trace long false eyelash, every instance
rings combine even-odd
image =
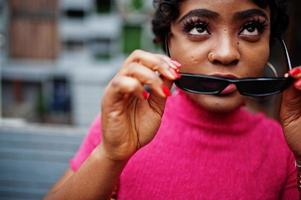
[[[209,26],[208,22],[205,21],[198,18],[190,18],[183,22],[182,30],[187,33],[189,32],[198,25],[205,29],[208,29],[208,24]]]
[[[263,33],[266,28],[268,25],[268,24],[267,20],[257,19],[253,19],[245,23],[242,27],[240,31],[241,32],[247,28],[247,27],[253,25],[251,26],[255,26],[258,29],[259,33]]]

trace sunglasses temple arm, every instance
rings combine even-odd
[[[284,48],[287,61],[289,69],[290,70],[292,70],[292,66],[290,58],[287,47],[284,40],[282,38],[281,40],[282,44]]]
[[[168,57],[171,57],[169,47],[168,41],[169,39],[169,34],[167,34],[164,39],[165,46],[165,50]]]

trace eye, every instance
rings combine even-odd
[[[204,36],[209,35],[210,33],[208,28],[209,24],[202,19],[198,18],[190,18],[183,22],[182,27],[183,32],[187,34],[193,38],[196,38],[200,36]],[[204,37],[200,37],[202,38]]]
[[[256,24],[248,24],[246,25],[245,25],[240,33],[242,35],[250,36],[254,36],[259,35],[259,31],[257,26],[254,25]]]
[[[196,24],[188,33],[192,35],[203,35],[210,34],[208,30],[208,24],[200,23],[198,24]]]
[[[264,30],[266,25],[265,26],[265,22],[255,21],[251,21],[253,22],[249,22],[245,24],[242,28],[240,32],[241,35],[246,36],[257,36],[263,33]]]

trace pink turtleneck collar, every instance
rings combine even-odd
[[[251,113],[245,108],[243,106],[239,107],[232,112],[224,113],[211,112],[204,109],[199,105],[198,105],[189,98],[186,93],[178,89],[174,93],[168,100],[166,106],[164,120],[171,117],[174,118],[182,123],[187,123],[187,126],[194,126],[199,128],[208,130],[211,132],[217,132],[221,131],[225,133],[227,132],[231,132],[231,134],[238,134],[243,133],[252,126],[254,121],[263,118],[263,114],[255,114]]]

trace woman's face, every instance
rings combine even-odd
[[[171,33],[169,39],[169,46],[171,57],[178,61],[182,64],[181,72],[214,75],[225,77],[235,77],[239,78],[244,77],[259,76],[268,60],[269,54],[270,24],[270,12],[268,8],[262,9],[250,0],[184,0],[180,7],[180,16],[171,24]],[[216,112],[228,112],[233,110],[244,103],[244,99],[239,93],[234,85],[230,85],[223,91],[221,95],[203,95],[187,93],[191,99],[201,106],[208,110]]]

